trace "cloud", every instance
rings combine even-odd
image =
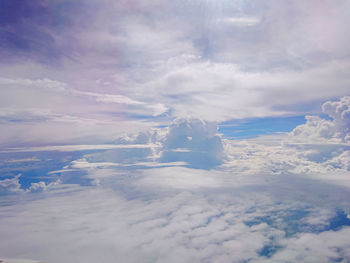
[[[330,231],[319,234],[306,234],[293,238],[285,243],[286,248],[278,252],[273,256],[271,260],[278,262],[279,260],[288,261],[299,261],[299,260],[312,262],[317,261],[321,261],[326,259],[331,262],[335,262],[340,260],[345,261],[349,258],[350,254],[350,250],[346,243],[350,241],[349,238],[350,229],[346,228],[341,230],[337,232]],[[292,250],[295,253],[291,253]],[[341,253],[337,252],[341,250]]]
[[[350,142],[350,97],[348,96],[347,96],[342,98],[338,101],[329,101],[323,104],[322,107],[323,112],[329,115],[333,120],[335,128],[335,136],[340,137],[342,141],[349,142]]]
[[[164,141],[162,143],[161,155],[160,160],[163,162],[184,161],[193,167],[209,169],[218,165],[222,162],[224,157],[221,139],[217,134],[217,124],[213,123],[209,123],[199,120],[177,120],[171,125],[170,125]]]
[[[1,259],[3,263],[43,263],[38,261],[33,260],[21,259],[6,259],[8,258],[4,259],[3,258]]]
[[[329,229],[330,222],[339,216],[334,209],[345,209],[347,203],[343,200],[350,194],[346,178],[336,179],[342,186],[328,183],[319,179],[311,179],[304,176],[291,176],[279,177],[261,174],[252,174],[248,176],[239,176],[230,172],[184,168],[158,168],[146,170],[132,174],[107,168],[95,167],[88,176],[109,174],[109,180],[101,180],[98,187],[82,186],[54,185],[43,193],[25,193],[20,197],[23,201],[8,207],[0,207],[1,215],[0,224],[8,226],[0,230],[1,236],[6,239],[7,243],[0,243],[0,249],[5,252],[4,256],[9,257],[19,254],[26,258],[39,259],[45,262],[59,262],[71,260],[88,262],[117,260],[132,262],[177,262],[180,258],[182,262],[205,261],[239,262],[243,260],[278,262],[284,257],[293,260],[298,258],[315,259],[321,256],[330,261],[340,258],[347,259],[349,226],[339,224],[335,229]],[[312,233],[313,229],[318,229],[318,234]],[[311,249],[307,254],[305,246]],[[319,221],[314,218],[323,216]],[[49,237],[55,235],[55,240]],[[66,248],[67,242],[71,248]]]
[[[348,233],[350,222],[347,218],[349,209],[347,200],[350,196],[350,186],[348,178],[348,150],[344,144],[323,144],[317,143],[291,144],[289,135],[285,133],[238,141],[227,140],[217,135],[217,124],[194,119],[176,121],[167,127],[124,136],[116,140],[117,145],[92,145],[44,147],[28,148],[32,151],[68,151],[93,150],[72,161],[61,169],[48,172],[48,176],[59,175],[60,180],[49,183],[39,181],[31,184],[26,192],[22,189],[17,177],[0,181],[7,190],[2,201],[11,206],[0,206],[0,225],[7,225],[0,229],[0,235],[8,241],[0,244],[0,250],[7,252],[3,255],[11,258],[17,255],[46,262],[78,261],[91,262],[99,261],[158,262],[203,262],[207,261],[236,262],[247,260],[258,262],[278,262],[287,257],[291,261],[325,259],[330,262],[349,259]],[[66,248],[68,242],[71,248]]]
[[[32,158],[28,158],[14,159],[10,159],[3,161],[6,163],[19,163],[34,162],[38,162],[41,160],[36,157],[30,157]]]
[[[162,62],[159,66],[155,66],[157,74],[150,79],[142,79],[142,83],[137,83],[132,91],[135,97],[140,96],[150,103],[160,102],[170,109],[172,117],[193,118],[198,118],[209,121],[222,121],[241,118],[275,116],[283,116],[302,113],[294,105],[303,103],[307,104],[311,101],[323,101],[328,98],[348,95],[349,78],[344,69],[348,67],[344,62],[337,62],[306,69],[302,71],[288,70],[281,70],[274,72],[265,71],[261,72],[247,71],[238,64],[214,62],[191,56],[184,56],[177,59],[171,59]],[[337,80],[337,85],[333,85],[335,76]],[[328,86],[334,86],[334,89],[329,89]],[[142,91],[148,90],[147,95]]]
[[[260,23],[260,19],[255,17],[230,17],[223,20],[223,21],[227,23],[231,24],[235,26],[254,26]]]
[[[115,140],[114,144],[94,145],[75,145],[8,148],[5,152],[14,153],[44,151],[72,152],[81,151],[95,151],[97,152],[87,154],[83,159],[77,160],[71,163],[70,168],[83,168],[116,166],[119,167],[138,167],[171,166],[184,165],[195,168],[209,169],[219,165],[225,160],[225,155],[221,138],[217,133],[217,123],[210,123],[196,119],[186,120],[180,119],[174,121],[169,127],[153,129],[147,132],[143,132],[132,134],[122,136]]]
[[[51,183],[48,183],[48,184],[42,181],[37,183],[31,183],[30,187],[26,190],[27,192],[36,193],[44,191],[46,191],[56,185],[60,184],[62,182],[59,180],[56,181]]]
[[[297,127],[293,130],[291,134],[294,139],[301,141],[332,141],[336,143],[349,143],[350,133],[350,97],[346,96],[337,101],[329,101],[325,102],[322,106],[322,111],[329,116],[331,120],[322,119],[322,118],[314,116],[307,116],[305,124]]]
[[[37,88],[41,88],[59,91],[66,91],[68,87],[67,88],[67,83],[59,82],[61,81],[52,80],[47,78],[34,80],[30,79],[24,79],[22,78],[18,79],[4,78],[0,78],[0,84],[5,86],[6,85],[10,85],[15,87],[18,86],[32,87]]]
[[[1,123],[3,132],[1,140],[4,144],[28,141],[23,131],[28,129],[33,141],[40,142],[43,136],[48,143],[57,143],[56,138],[60,137],[59,142],[71,143],[72,138],[87,141],[87,137],[106,142],[116,139],[111,129],[126,132],[134,129],[143,130],[170,122],[176,118],[198,118],[208,121],[223,121],[239,118],[297,115],[311,111],[321,101],[348,94],[349,80],[348,42],[349,36],[346,26],[349,18],[345,11],[348,7],[346,0],[337,3],[327,0],[312,4],[297,0],[292,3],[271,4],[270,2],[248,5],[242,2],[182,1],[175,3],[163,1],[120,3],[113,3],[109,0],[87,2],[83,1],[45,2],[21,5],[23,9],[13,4],[3,4],[3,10],[11,10],[20,17],[14,18],[6,13],[2,18],[3,39],[1,49],[4,54],[0,103],[3,109],[17,110],[11,123]],[[67,123],[52,121],[55,116],[69,116],[77,122],[84,121],[77,126]],[[29,109],[36,109],[51,116],[26,116]],[[44,127],[39,130],[34,126],[38,123]],[[26,125],[13,122],[25,120]],[[114,124],[123,121],[123,126]]]
[[[29,79],[18,79],[0,78],[0,85],[4,87],[10,86],[13,89],[24,87],[27,89],[42,89],[47,91],[58,92],[65,96],[76,96],[81,97],[94,98],[96,102],[109,103],[123,104],[130,105],[137,105],[141,107],[150,109],[154,109],[155,116],[163,113],[168,110],[163,105],[159,104],[149,105],[143,102],[134,100],[128,97],[123,95],[99,93],[85,91],[81,91],[71,87],[69,87],[67,83],[62,82],[45,78],[46,79],[39,79],[35,80]]]
[[[21,184],[19,182],[19,177],[21,176],[20,174],[14,177],[13,178],[0,180],[0,195],[6,195],[19,193],[23,191],[21,188]]]
[[[348,110],[348,97],[344,97],[334,101],[325,102],[322,107],[324,113],[328,113],[330,118],[325,119],[318,116],[306,116],[306,123],[298,126],[292,132],[271,135],[249,140],[234,141],[224,140],[227,161],[222,166],[232,171],[236,171],[245,174],[249,174],[253,172],[261,172],[277,174],[286,174],[290,173],[299,174],[320,174],[335,173],[349,170],[349,165],[348,158],[350,147],[349,143],[347,139],[349,135],[348,125],[348,121],[345,116]]]
[[[326,0],[282,2],[262,1],[253,5],[244,1],[165,1],[159,0],[143,1],[30,1],[23,4],[14,0],[0,2],[1,105],[0,114],[0,146],[9,149],[1,153],[22,161],[6,163],[1,169],[0,232],[0,249],[6,257],[20,257],[47,262],[233,262],[251,261],[255,262],[306,261],[349,261],[349,253],[349,101],[348,97],[325,103],[322,110],[331,118],[311,116],[291,133],[275,134],[249,140],[231,141],[217,134],[217,123],[233,119],[310,114],[321,101],[349,95],[349,2]],[[39,169],[24,161],[37,152],[46,169]],[[50,170],[52,163],[41,156],[51,156],[58,164]],[[20,178],[17,170],[24,170]],[[131,132],[135,135],[121,136]]]
[[[10,148],[2,152],[27,152],[48,151],[60,151],[65,152],[93,150],[99,150],[120,149],[129,149],[140,148],[142,149],[147,148],[158,147],[160,146],[149,144],[126,144],[128,145],[123,144],[119,145],[115,144],[107,144],[103,145],[74,145],[52,146],[42,146],[34,147],[14,148]]]
[[[0,196],[6,196],[10,195],[19,194],[39,192],[45,191],[56,185],[60,184],[60,180],[50,183],[46,183],[42,181],[35,183],[31,183],[29,187],[25,190],[23,189],[19,179],[23,175],[19,174],[12,178],[0,180]]]
[[[81,91],[70,87],[67,83],[46,79],[19,79],[1,78],[0,83],[2,94],[0,100],[1,104],[0,123],[2,131],[0,138],[0,145],[18,145],[32,143],[48,144],[67,143],[78,140],[84,143],[90,143],[93,136],[96,141],[105,143],[111,141],[123,133],[143,127],[149,127],[155,124],[134,120],[125,120],[120,114],[132,114],[152,117],[164,114],[168,109],[160,103],[150,104],[132,99],[122,95]],[[118,125],[125,121],[125,125]]]
[[[346,169],[346,170],[350,171],[350,150],[346,150],[341,153],[342,154],[336,155],[331,159],[327,161],[327,164],[333,167]]]

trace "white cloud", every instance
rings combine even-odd
[[[30,157],[32,158],[28,158],[14,159],[10,159],[3,161],[6,163],[20,163],[33,162],[37,162],[41,160],[36,157]]]
[[[333,232],[327,229],[327,224],[334,216],[334,208],[345,209],[344,196],[349,196],[350,192],[348,188],[305,177],[281,177],[262,175],[241,176],[226,172],[196,170],[187,168],[159,168],[146,170],[132,174],[107,168],[94,168],[89,176],[107,173],[111,177],[106,181],[101,180],[97,188],[81,187],[61,189],[62,185],[54,185],[43,193],[31,194],[27,193],[21,196],[23,201],[10,207],[0,207],[1,215],[0,224],[7,227],[0,229],[0,235],[8,241],[0,243],[0,249],[5,252],[4,256],[9,257],[20,254],[25,258],[37,259],[46,262],[62,262],[72,260],[78,262],[109,262],[115,260],[133,262],[178,262],[197,262],[206,261],[239,262],[243,260],[278,262],[283,258],[288,258],[293,261],[298,258],[315,259],[322,256],[330,260],[339,257],[348,258],[348,226]],[[276,248],[269,259],[260,253],[266,246],[266,250]],[[307,229],[319,228],[320,234],[309,233]],[[316,216],[322,216],[322,220],[310,220]],[[306,254],[305,246],[311,249]]]
[[[323,104],[322,107],[323,112],[329,115],[333,120],[335,128],[335,136],[340,137],[342,141],[349,142],[350,142],[350,97],[348,96],[347,96],[342,98],[338,101],[329,101]]]
[[[34,80],[30,79],[16,78],[18,79],[4,78],[0,77],[0,83],[1,87],[4,87],[8,85],[13,86],[24,86],[29,88],[31,87],[49,89],[56,91],[62,92],[67,90],[67,84],[56,80],[52,80],[47,78]]]
[[[276,116],[296,114],[295,105],[312,101],[321,101],[331,97],[347,95],[350,82],[346,69],[350,65],[345,62],[336,62],[299,71],[291,70],[281,70],[274,72],[265,71],[261,72],[247,71],[239,65],[230,63],[220,63],[209,61],[199,58],[186,56],[181,59],[170,59],[155,66],[155,74],[150,80],[146,78],[140,83],[136,83],[130,91],[133,96],[142,98],[150,103],[160,102],[170,109],[173,117],[191,118],[198,118],[209,121],[223,121],[238,118]],[[333,85],[336,78],[337,84]],[[330,85],[334,88],[329,89]]]
[[[113,144],[106,144],[102,145],[73,145],[43,146],[33,147],[13,148],[9,148],[1,152],[27,152],[48,151],[59,151],[66,152],[75,151],[96,150],[100,150],[121,149],[127,149],[142,148],[140,149],[146,148],[159,147],[158,145],[146,144],[135,144],[137,145],[129,144],[119,144],[121,145]]]
[[[42,181],[37,183],[31,183],[30,187],[27,190],[27,191],[32,192],[40,192],[45,191],[54,185],[60,184],[60,183],[59,179],[58,181],[52,183],[46,184],[46,183]]]
[[[0,180],[0,196],[6,196],[16,194],[22,194],[26,192],[30,193],[31,192],[40,192],[45,191],[56,185],[60,184],[60,180],[55,181],[57,182],[48,183],[48,184],[42,181],[35,183],[31,183],[28,189],[24,190],[21,185],[19,181],[19,178],[23,175],[19,174],[9,179],[4,179]]]
[[[260,23],[260,19],[256,17],[228,17],[230,18],[223,19],[223,23],[224,22],[231,24],[235,26],[254,26]]]
[[[349,98],[324,104],[323,109],[333,120],[307,116],[306,124],[298,127],[290,134],[282,134],[242,141],[223,140],[217,133],[215,122],[239,118],[277,116],[308,112],[319,101],[347,95],[349,91],[349,1],[323,0],[279,2],[263,1],[252,5],[243,1],[108,1],[92,2],[98,7],[86,20],[86,10],[73,19],[69,30],[50,31],[54,40],[68,50],[74,37],[72,52],[56,65],[41,65],[21,58],[2,68],[0,110],[1,124],[0,145],[18,146],[11,153],[42,151],[73,152],[87,150],[104,151],[86,155],[57,170],[48,172],[49,177],[61,174],[61,183],[33,182],[26,192],[21,188],[19,176],[0,180],[0,188],[5,195],[1,200],[0,237],[7,242],[0,242],[0,251],[4,251],[4,256],[36,259],[48,262],[179,262],[254,262],[349,260],[349,227],[343,222],[339,229],[330,229],[331,222],[340,210],[348,217],[350,192],[349,183]],[[205,120],[175,122],[167,128],[144,132],[178,117],[187,119],[198,118]],[[149,122],[131,117],[141,115],[149,117],[163,115],[164,122]],[[120,138],[121,134],[140,131],[144,133]],[[79,27],[75,21],[84,21],[84,30]],[[65,184],[72,181],[89,186]],[[22,147],[24,143],[36,147]],[[64,145],[39,147],[38,145]]]
[[[158,124],[157,123],[140,121],[128,121],[112,117],[109,119],[100,119],[96,117],[87,118],[79,116],[65,115],[60,115],[52,113],[36,115],[31,110],[29,114],[20,110],[17,115],[7,115],[6,120],[1,122],[0,144],[3,148],[28,146],[49,145],[76,144],[77,142],[90,145],[92,141],[95,144],[109,144],[126,132],[134,132],[146,130]]]
[[[20,193],[24,190],[21,189],[21,185],[19,182],[19,177],[21,176],[20,174],[14,177],[13,178],[0,180],[0,195],[4,195]]]
[[[183,161],[194,167],[209,169],[218,165],[224,160],[223,147],[221,140],[217,133],[217,123],[209,123],[196,119],[198,120],[177,120],[170,126],[162,145],[160,161],[164,162]]]
[[[112,141],[119,134],[144,127],[149,127],[155,125],[152,121],[147,123],[141,120],[129,120],[121,115],[140,115],[151,118],[167,113],[168,108],[160,103],[148,103],[133,99],[123,95],[109,93],[85,91],[79,90],[66,83],[48,79],[20,79],[0,78],[0,87],[2,96],[0,98],[0,124],[2,132],[0,136],[0,145],[12,145],[37,143],[44,144],[68,143],[78,139],[82,141],[90,141],[93,137],[100,142]]]
[[[336,155],[331,159],[327,161],[327,164],[333,167],[346,169],[346,170],[350,171],[350,150],[347,150],[341,153],[342,154]]]
[[[331,101],[325,102],[322,106],[322,111],[326,114],[333,119],[329,120],[323,119],[319,117],[313,116],[306,116],[306,123],[297,127],[292,131],[291,135],[293,139],[304,142],[313,141],[343,143],[350,143],[350,97],[346,96],[337,101]]]
[[[224,140],[224,147],[227,158],[222,167],[231,171],[245,174],[258,173],[262,172],[269,174],[306,174],[310,175],[319,174],[332,174],[350,170],[348,158],[350,146],[347,140],[349,136],[348,123],[346,116],[348,109],[348,97],[344,97],[336,101],[324,103],[322,107],[324,112],[329,114],[332,119],[328,120],[317,116],[306,116],[306,123],[296,127],[292,132],[260,137],[255,139],[234,141]]]
[[[278,252],[270,260],[273,262],[287,261],[294,262],[300,261],[309,262],[320,262],[324,261],[333,262],[339,261],[346,262],[350,256],[350,249],[348,245],[350,241],[349,235],[350,231],[349,227],[336,232],[330,231],[318,234],[303,234],[285,241],[283,245],[287,247]]]
[[[2,261],[0,262],[5,263],[44,263],[42,262],[33,260],[23,259],[7,259],[3,258],[5,259],[1,259]]]
[[[349,38],[347,27],[349,17],[345,10],[350,6],[346,1],[337,2],[326,0],[319,4],[313,1],[307,3],[299,0],[289,4],[266,2],[252,5],[239,1],[221,1],[217,3],[210,1],[151,2],[115,3],[108,1],[92,2],[99,7],[83,29],[75,23],[67,32],[68,36],[51,32],[57,41],[70,47],[71,41],[66,42],[74,34],[75,42],[74,55],[62,58],[61,67],[50,67],[30,61],[22,61],[4,66],[1,78],[2,95],[0,101],[2,108],[30,109],[34,108],[60,116],[73,116],[77,119],[120,122],[142,115],[150,118],[162,115],[167,122],[176,117],[191,117],[211,121],[221,121],[237,118],[274,116],[308,112],[319,101],[348,94],[349,80],[348,42]],[[59,137],[62,130],[72,134],[81,134],[85,138],[84,131],[91,129],[90,135],[95,133],[96,137],[112,139],[113,135],[104,132],[117,126],[101,125],[92,128],[88,125],[68,130],[70,125],[45,123],[47,129]],[[10,128],[16,124],[4,124],[3,133],[14,134],[13,130],[28,129],[34,131],[30,134],[40,139],[44,133],[29,125]],[[25,140],[22,133],[15,138],[8,136],[0,139],[5,142]],[[159,123],[146,124],[141,120],[137,120],[139,126],[155,126]],[[300,104],[311,108],[301,110]],[[35,119],[24,115],[26,121]],[[119,130],[128,125],[118,125]],[[84,8],[81,15],[86,15]],[[50,135],[43,136],[48,140]]]
[[[109,262],[115,260],[133,262],[178,262],[203,262],[207,261],[236,262],[247,260],[258,262],[279,262],[282,258],[312,260],[327,259],[327,261],[349,258],[348,225],[331,226],[331,221],[349,209],[347,200],[350,196],[349,175],[342,163],[347,157],[347,151],[342,151],[321,162],[305,150],[288,144],[288,135],[284,134],[243,141],[230,141],[221,139],[217,134],[216,124],[197,120],[178,120],[167,128],[120,138],[116,146],[69,146],[51,149],[58,150],[99,149],[105,152],[84,155],[83,159],[75,160],[63,169],[49,174],[61,173],[61,181],[48,184],[43,182],[33,183],[26,192],[19,188],[18,178],[6,179],[0,183],[16,190],[21,202],[12,201],[17,197],[4,196],[3,202],[8,202],[11,206],[0,206],[0,225],[7,225],[0,229],[0,235],[8,241],[0,244],[0,251],[7,251],[3,256],[31,258],[49,262],[75,261],[80,262]],[[158,157],[151,151],[136,153],[135,143],[139,143],[143,146],[156,145],[157,151],[175,150],[177,160],[183,158],[188,162],[160,163]],[[197,167],[188,153],[200,155],[201,151],[208,159],[224,154],[228,157],[225,162],[209,170],[188,168]],[[89,186],[67,185],[72,176],[81,177],[78,181],[92,180]],[[49,150],[42,147],[31,150]],[[189,151],[176,151],[183,148]]]

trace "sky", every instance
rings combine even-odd
[[[7,262],[180,262],[243,262],[346,262],[350,261],[350,150],[350,63],[349,0],[265,1],[230,0],[32,0],[2,0],[0,4],[0,234],[0,260]]]

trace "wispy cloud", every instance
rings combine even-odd
[[[254,26],[260,23],[260,19],[256,17],[229,17],[227,18],[222,20],[223,22],[231,24],[235,26]]]

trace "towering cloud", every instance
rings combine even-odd
[[[217,125],[214,123],[210,123],[194,119],[196,120],[185,120],[175,121],[169,128],[169,130],[163,145],[161,160],[163,162],[185,161],[191,166],[195,168],[202,168],[209,169],[219,164],[223,161],[223,146],[220,138],[217,134]]]
[[[322,106],[322,111],[332,119],[325,119],[315,116],[306,116],[306,123],[297,127],[293,130],[291,134],[293,138],[301,142],[310,141],[328,141],[348,143],[350,142],[350,96],[346,96],[337,101],[329,101],[325,102]]]
[[[339,138],[343,141],[346,142],[350,142],[350,97],[348,96],[347,96],[342,98],[338,101],[329,101],[323,104],[322,108],[323,112],[329,115],[333,119],[334,129],[333,127],[334,135],[334,136]]]

